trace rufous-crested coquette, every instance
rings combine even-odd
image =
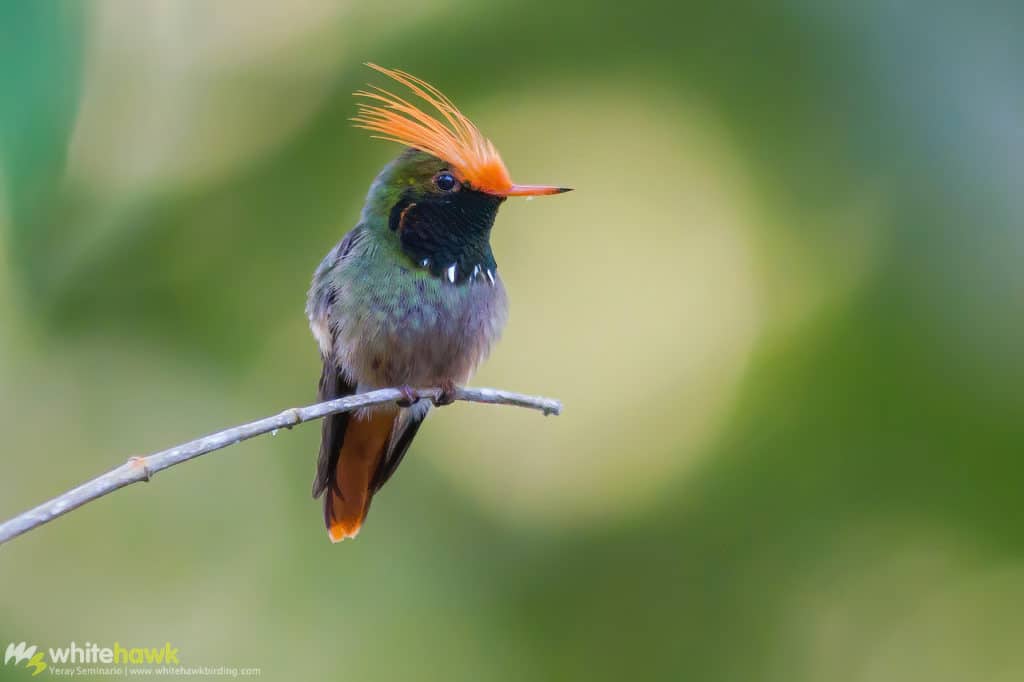
[[[428,113],[406,99],[376,86],[354,93],[361,99],[354,125],[408,148],[383,168],[370,187],[358,224],[329,252],[315,272],[307,303],[307,314],[323,358],[319,395],[321,401],[384,387],[400,387],[406,397],[401,403],[332,415],[323,420],[318,466],[313,485],[313,497],[324,496],[324,518],[330,539],[335,542],[358,535],[374,495],[396,471],[432,404],[418,399],[412,387],[442,387],[441,405],[451,401],[455,385],[467,382],[501,332],[507,317],[507,298],[489,240],[498,209],[507,197],[549,195],[569,191],[564,187],[515,185],[494,145],[437,88],[405,72],[367,65],[397,82],[438,112]]]

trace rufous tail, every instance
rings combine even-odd
[[[331,542],[337,542],[357,535],[366,516],[372,496],[372,484],[375,473],[388,446],[396,415],[395,411],[378,409],[369,414],[350,418],[345,431],[333,478],[326,492],[324,500],[324,518]]]

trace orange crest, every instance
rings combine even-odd
[[[369,62],[369,67],[399,82],[439,112],[444,121],[426,112],[402,98],[382,88],[371,86],[372,91],[360,90],[353,94],[381,103],[377,104],[358,103],[358,115],[352,119],[357,127],[379,133],[375,138],[392,141],[424,151],[451,164],[452,169],[461,180],[477,190],[504,196],[515,191],[508,172],[496,148],[458,108],[438,89],[422,80],[403,71],[388,69]]]

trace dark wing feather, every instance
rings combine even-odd
[[[403,423],[398,426],[392,436],[392,440],[374,475],[371,485],[371,490],[374,494],[390,479],[402,461],[421,425],[427,414],[423,413],[418,417],[414,417],[407,413],[401,417]]]
[[[313,498],[319,497],[335,481],[335,473],[349,418],[349,412],[326,416],[322,421],[321,444],[316,475],[312,488]],[[321,402],[353,394],[356,390],[356,385],[345,380],[332,358],[325,357],[319,383],[318,398]]]
[[[307,307],[307,313],[311,320],[326,321],[332,337],[331,344],[333,349],[333,330],[330,324],[333,308],[337,303],[332,273],[352,254],[353,249],[361,240],[366,230],[358,224],[329,252],[315,272]],[[332,483],[349,419],[348,413],[330,415],[322,420],[322,436],[316,476],[312,488],[313,498],[319,497]],[[318,393],[319,400],[324,401],[353,394],[357,386],[345,380],[338,367],[332,352],[322,356],[323,364]]]

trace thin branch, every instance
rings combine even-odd
[[[289,429],[304,422],[320,419],[332,414],[352,411],[359,408],[395,402],[403,398],[404,394],[399,389],[389,388],[340,398],[304,407],[288,409],[276,415],[231,428],[143,457],[132,457],[124,464],[13,518],[0,525],[0,544],[36,528],[87,503],[128,485],[148,480],[158,472],[200,456],[282,428]],[[487,388],[456,388],[455,400],[522,407],[539,410],[545,414],[560,414],[562,404],[556,400]],[[415,390],[421,399],[437,399],[442,391],[437,388]]]

